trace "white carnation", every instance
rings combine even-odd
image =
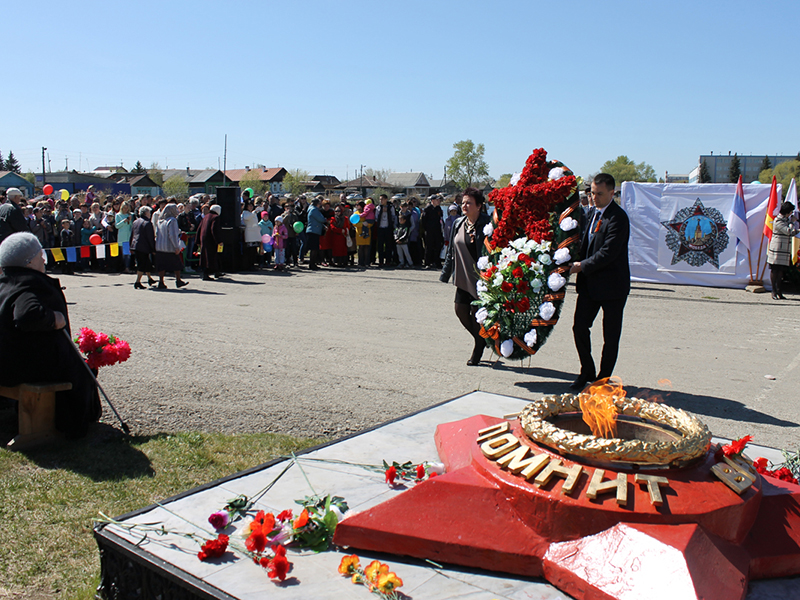
[[[560,226],[561,230],[566,232],[575,229],[578,225],[578,221],[571,217],[567,217],[561,221]]]
[[[551,264],[552,260],[549,254],[545,253],[542,253],[538,258],[539,262],[544,265],[548,265]]]
[[[486,320],[488,316],[488,312],[486,308],[485,307],[481,307],[476,313],[475,318],[478,323],[483,324],[485,320]]]
[[[519,181],[521,177],[521,172],[517,173],[515,173],[512,177],[509,183],[510,186],[516,185]]]
[[[478,269],[482,271],[487,269],[488,267],[489,269],[490,263],[489,258],[485,256],[481,256],[477,261],[477,265]]]
[[[476,291],[480,294],[488,291],[488,287],[484,280],[479,280],[476,284]]]
[[[560,248],[554,253],[553,257],[557,265],[560,265],[570,260],[571,256],[568,248]]]
[[[513,353],[514,347],[514,342],[511,340],[506,340],[501,343],[500,348],[501,353],[503,357],[509,357]]]
[[[566,283],[566,280],[560,273],[554,272],[549,275],[548,280],[548,285],[553,292],[557,291],[563,287]]]
[[[525,250],[525,246],[528,241],[528,238],[523,237],[512,241],[510,244],[511,247],[519,251]]]
[[[541,304],[539,308],[539,313],[543,320],[550,320],[555,313],[555,306],[550,302],[546,302]]]
[[[491,236],[494,230],[493,225],[489,223],[484,227],[483,232],[485,236]]]
[[[504,279],[501,272],[498,271],[495,275],[493,281],[494,286],[499,286],[503,283]]]
[[[538,278],[531,281],[530,286],[531,284],[531,288],[534,292],[538,292],[541,288],[542,286],[542,282]]]
[[[557,167],[550,170],[548,174],[548,180],[557,180],[565,175],[565,169],[561,167]]]
[[[537,340],[537,333],[535,329],[532,329],[524,335],[523,341],[527,346],[532,347],[536,344]]]

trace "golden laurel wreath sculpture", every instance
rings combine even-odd
[[[676,461],[687,462],[704,454],[710,445],[711,434],[706,426],[698,419],[682,410],[636,398],[615,398],[614,402],[619,414],[642,418],[677,430],[683,437],[673,442],[656,442],[633,439],[605,438],[576,433],[558,427],[545,419],[564,413],[581,411],[579,397],[571,394],[564,394],[560,396],[550,395],[528,404],[521,412],[519,418],[524,430],[532,440],[572,455],[594,460],[656,464],[668,464]]]

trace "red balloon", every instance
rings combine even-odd
[[[96,234],[92,234],[89,239],[92,244],[94,245],[98,245],[102,243],[102,239],[100,235]]]
[[[45,195],[49,195],[53,193],[54,189],[52,185],[48,184],[46,184],[43,188],[43,192]]]

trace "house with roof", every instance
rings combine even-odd
[[[230,184],[224,182],[224,176],[222,171],[213,169],[194,170],[187,167],[184,169],[166,169],[162,170],[164,182],[172,177],[177,176],[181,177],[188,183],[188,195],[199,194],[215,194],[217,187]]]
[[[70,194],[86,190],[93,185],[96,192],[102,192],[107,194],[128,193],[130,188],[128,184],[121,184],[109,178],[89,173],[83,173],[74,170],[70,171],[49,172],[44,175],[37,173],[35,175],[36,186],[40,188],[46,183],[51,185],[57,189],[66,189]]]
[[[155,196],[161,193],[160,187],[146,174],[131,172],[125,173],[115,173],[108,177],[119,184],[126,184],[130,186],[130,195],[148,195]]]
[[[242,169],[225,170],[226,177],[237,186],[246,174],[258,174],[258,180],[267,184],[267,191],[275,195],[281,195],[286,191],[283,186],[283,179],[288,173],[286,169],[282,167],[269,168],[263,167],[252,169],[246,167]]]
[[[431,192],[431,186],[425,174],[421,172],[396,173],[388,173],[386,180],[394,191],[405,193],[408,196],[416,196],[422,198],[426,198]]]
[[[365,198],[374,195],[374,192],[379,189],[387,190],[391,190],[391,185],[385,181],[382,181],[365,175],[358,178],[337,184],[333,189],[336,191],[341,191],[347,194],[352,193],[359,193]]]
[[[429,181],[431,186],[430,190],[432,194],[441,194],[446,197],[457,194],[461,190],[453,180],[441,179],[430,179]]]
[[[0,190],[4,191],[11,187],[15,187],[21,190],[26,198],[31,198],[34,194],[34,185],[17,173],[10,171],[0,171]]]

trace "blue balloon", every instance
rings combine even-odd
[[[754,184],[761,184],[761,182],[757,180],[755,180],[750,183]]]
[[[359,214],[355,213],[353,213],[350,217],[349,219],[351,223],[351,224],[356,225],[359,223],[361,218]]]

